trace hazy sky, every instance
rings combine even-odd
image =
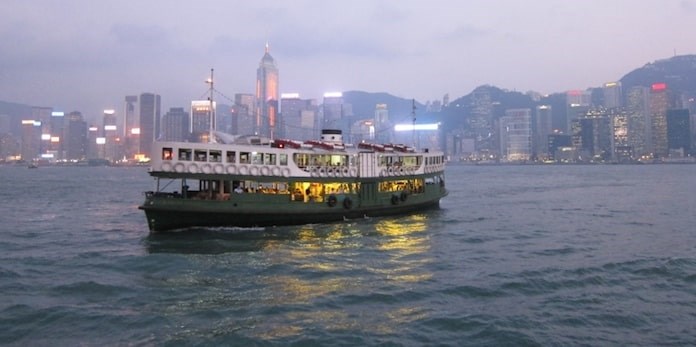
[[[326,91],[359,90],[390,93],[422,102],[440,98],[447,92],[453,99],[467,94],[478,85],[491,84],[506,89],[547,93],[598,86],[648,62],[678,54],[696,54],[696,0],[429,0],[354,0],[350,1],[310,0],[275,1],[81,0],[1,0],[0,5],[0,100],[54,107],[64,111],[79,110],[92,118],[106,108],[122,109],[124,95],[153,91],[162,95],[163,108],[189,105],[191,100],[206,96],[208,71],[214,67],[217,90],[230,97],[239,92],[253,93],[257,68],[267,41],[279,67],[281,92],[299,92],[303,98],[318,98]]]

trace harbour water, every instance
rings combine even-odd
[[[143,213],[136,208],[154,184],[144,168],[72,167],[0,167],[0,344],[21,346],[128,345],[494,345],[593,345],[696,345],[696,165],[518,166],[450,166],[446,170],[450,195],[441,201],[441,209],[398,218],[369,218],[330,224],[254,229],[202,229],[170,234],[149,234]]]

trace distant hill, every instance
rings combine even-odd
[[[696,55],[682,55],[649,63],[628,73],[620,79],[624,92],[635,86],[644,86],[648,87],[655,83],[659,83],[663,82],[667,83],[669,89],[679,92],[696,92]]]
[[[374,117],[375,105],[380,104],[387,104],[390,119],[399,121],[403,118],[410,117],[412,110],[412,99],[406,99],[394,96],[384,92],[372,93],[360,91],[349,91],[343,93],[344,102],[351,104],[356,119],[369,118]],[[416,102],[417,112],[426,108],[421,104]]]

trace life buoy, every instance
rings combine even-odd
[[[176,163],[174,167],[175,172],[179,173],[183,173],[185,169],[185,165],[182,163]]]
[[[337,199],[335,195],[330,195],[327,200],[327,205],[330,207],[334,207],[336,205],[337,201]]]
[[[387,171],[386,169],[382,169],[380,172],[380,177],[385,177],[387,175]]]
[[[353,204],[351,199],[349,197],[345,197],[342,204],[345,209],[351,209]]]
[[[282,173],[283,177],[289,177],[290,173],[290,169],[288,168],[283,168]]]
[[[401,167],[398,169],[400,175],[403,175],[404,173],[404,169],[405,168]]]
[[[259,173],[259,168],[256,166],[252,166],[249,170],[249,174],[255,176],[257,176]]]
[[[249,170],[247,166],[243,165],[241,166],[240,166],[238,170],[239,174],[243,175],[247,175],[249,172]]]
[[[281,168],[277,166],[274,166],[272,169],[272,174],[275,176],[280,176],[281,174]]]
[[[221,174],[225,172],[224,168],[222,164],[216,164],[213,169],[216,174]]]
[[[188,171],[191,173],[198,173],[199,170],[197,164],[193,163],[188,166]]]
[[[346,167],[345,166],[342,170],[342,176],[345,177],[350,177],[349,174],[349,169]]]
[[[167,162],[166,162],[161,165],[161,170],[167,172],[171,171],[172,166],[171,163]]]
[[[264,166],[260,168],[260,171],[261,175],[266,176],[268,176],[270,172],[270,168],[268,166]]]
[[[318,171],[319,177],[326,177],[326,169],[324,167],[320,167]]]
[[[409,194],[408,190],[405,190],[401,192],[400,196],[400,200],[403,202],[405,202],[407,199]]]
[[[355,168],[351,168],[349,171],[350,178],[351,177],[356,177],[357,175],[357,169]]]
[[[387,173],[388,171],[388,175],[390,176],[393,176],[394,172],[394,169],[391,167],[389,167]]]
[[[237,169],[235,165],[229,165],[227,168],[227,173],[233,175],[237,173]]]
[[[393,205],[397,205],[399,202],[400,197],[394,194],[391,197],[391,202]]]
[[[211,173],[212,169],[213,168],[209,165],[211,164],[203,164],[201,167],[201,172],[207,174]]]

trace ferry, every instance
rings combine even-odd
[[[155,179],[156,190],[145,192],[145,202],[138,208],[144,211],[150,231],[157,232],[196,227],[262,227],[332,222],[371,217],[406,214],[438,207],[440,200],[448,194],[445,184],[445,157],[443,152],[425,149],[419,150],[405,145],[366,143],[344,144],[341,130],[325,129],[319,140],[301,141],[282,139],[271,139],[258,136],[235,136],[214,132],[212,141],[205,143],[179,142],[154,142],[149,174]]]

